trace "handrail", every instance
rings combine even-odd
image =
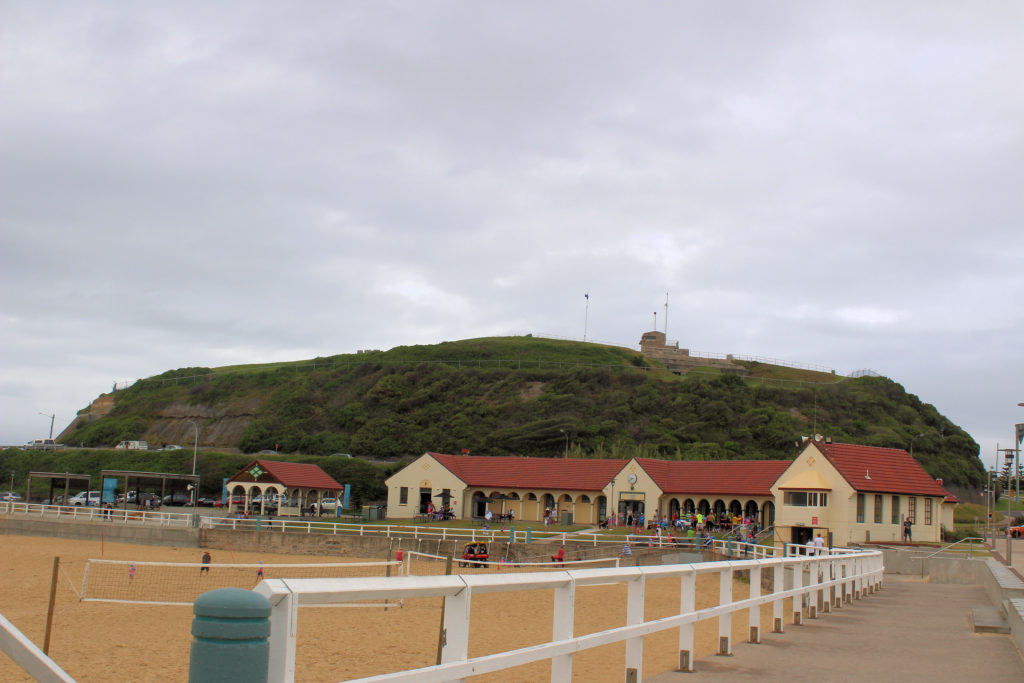
[[[966,541],[971,541],[969,548],[969,558],[973,558],[973,541],[980,541],[984,543],[986,539],[979,537],[968,537],[943,547],[936,551],[928,555],[920,556],[915,556],[915,559],[927,559],[946,551],[955,546]]]

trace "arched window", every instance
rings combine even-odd
[[[720,518],[726,511],[726,507],[724,501],[718,498],[715,502],[713,506],[713,512],[715,515],[716,519]]]
[[[584,494],[580,496],[580,500],[579,501],[580,503],[589,504],[591,501],[588,495]]]
[[[756,501],[748,501],[745,508],[744,515],[746,517],[748,517],[756,521],[758,514],[758,506]]]
[[[572,495],[566,494],[562,497],[562,502],[569,503],[571,504],[573,501]]]
[[[696,507],[692,499],[686,499],[683,503],[683,512],[686,514],[692,514],[696,512]]]
[[[711,507],[707,499],[701,499],[698,504],[697,511],[701,514],[706,516],[710,513]]]
[[[731,516],[737,516],[741,515],[743,510],[742,505],[739,500],[734,500],[730,501],[729,508],[729,512]]]
[[[669,503],[669,516],[674,517],[678,515],[680,511],[680,504],[678,499],[672,498]]]
[[[553,510],[556,508],[555,499],[552,494],[548,493],[549,494],[544,494],[544,503],[545,508],[549,508]]]
[[[536,494],[531,492],[527,494],[527,500],[530,501],[535,501],[537,500],[537,496]]]
[[[519,494],[516,492],[511,492],[513,493],[509,494],[509,499],[512,500],[519,500],[520,498]],[[532,498],[535,499],[535,496]],[[529,494],[532,495],[534,494]]]

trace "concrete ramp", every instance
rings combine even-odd
[[[706,680],[735,681],[826,681],[830,680],[923,681],[984,680],[988,683],[1024,681],[1024,661],[1010,636],[991,633],[974,633],[973,606],[988,603],[986,592],[981,586],[930,583],[887,574],[883,589],[867,599],[857,600],[798,627],[786,622],[784,634],[764,633],[761,644],[737,643],[732,657],[709,656],[696,660],[694,673],[665,672],[644,679],[653,683],[679,683]]]

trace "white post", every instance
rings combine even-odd
[[[718,656],[732,656],[731,626],[732,622],[732,611],[719,615],[719,641]],[[719,594],[719,605],[729,605],[732,601],[733,570],[731,566],[719,572],[720,589]]]
[[[574,618],[575,582],[571,582],[567,585],[557,587],[554,591],[554,610],[552,632],[552,641],[569,640],[574,637]],[[551,658],[551,681],[570,681],[572,677],[572,653],[562,655]]]
[[[262,582],[254,590],[268,598],[271,602],[268,672],[268,680],[291,683],[295,676],[297,615],[298,601],[293,593],[273,594],[263,585],[268,582]]]
[[[472,589],[468,585],[456,595],[445,597],[444,614],[444,631],[441,663],[447,663],[464,661],[468,660],[468,647]],[[457,679],[461,682],[466,679]]]
[[[784,633],[784,621],[783,617],[784,605],[784,599],[778,598],[773,601],[773,633]],[[777,558],[778,562],[773,566],[773,593],[778,594],[782,593],[785,589],[784,583],[785,571],[784,564],[781,558]]]
[[[806,594],[808,599],[808,617],[811,619],[817,619],[817,603],[820,593],[820,589],[810,591]],[[808,587],[814,587],[818,585],[818,568],[820,565],[819,560],[815,559],[807,562],[808,572]]]
[[[749,642],[754,643],[760,643],[760,627],[761,605],[754,605],[749,608]],[[750,569],[749,584],[749,597],[753,598],[761,596],[761,566],[758,564]]]
[[[679,626],[679,671],[688,672],[693,672],[695,624],[691,622]],[[690,571],[681,576],[680,597],[680,614],[689,614],[695,611],[696,572]]]
[[[802,624],[803,612],[803,602],[806,594],[800,591],[803,585],[803,562],[794,562],[792,566],[793,568],[793,588],[797,591],[794,595],[793,600],[793,621],[794,625],[798,625]]]
[[[644,619],[645,584],[643,574],[628,582],[627,599],[627,610],[626,625],[641,624]],[[633,680],[642,681],[643,636],[626,639],[625,656],[626,678],[630,676],[631,670],[635,672]]]

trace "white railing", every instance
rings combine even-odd
[[[69,675],[16,627],[2,615],[0,615],[0,652],[4,653],[34,679],[42,683],[74,683],[74,679]]]
[[[191,527],[193,523],[193,515],[189,513],[158,512],[119,508],[105,509],[95,506],[46,505],[20,502],[22,503],[0,503],[0,513],[52,520],[97,521],[126,524],[137,524],[155,526]]]
[[[298,607],[340,604],[367,600],[444,597],[444,644],[439,665],[357,679],[362,682],[405,681],[412,683],[439,683],[507,669],[537,661],[551,660],[551,681],[571,680],[574,654],[594,647],[625,642],[625,679],[642,680],[643,636],[677,628],[681,670],[693,671],[695,623],[718,617],[720,653],[731,654],[732,614],[747,609],[753,642],[760,642],[761,604],[772,603],[774,631],[782,631],[784,599],[793,598],[793,623],[801,623],[805,612],[810,619],[817,616],[817,605],[830,612],[834,588],[836,606],[873,591],[882,584],[883,562],[880,551],[839,552],[824,550],[818,555],[641,567],[570,570],[540,573],[425,576],[382,578],[264,580],[253,589],[268,598],[272,606],[269,681],[294,682]],[[479,594],[553,589],[552,640],[536,645],[472,658],[468,657],[469,621],[473,598]],[[626,622],[623,626],[575,637],[574,632],[576,587],[625,583],[627,589]],[[676,615],[650,620],[644,619],[645,580],[679,578],[682,598]],[[696,609],[696,577],[700,574],[719,575],[720,594],[717,606]],[[733,574],[738,571],[748,571],[750,591],[746,599],[733,600]],[[761,571],[773,571],[773,592],[761,595]]]

